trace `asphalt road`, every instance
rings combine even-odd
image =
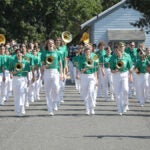
[[[41,94],[41,100],[37,102],[32,103],[29,108],[26,109],[26,116],[22,117],[16,117],[14,111],[14,105],[12,96],[4,106],[0,106],[0,150],[150,150],[150,102],[147,102],[144,107],[140,107],[140,106],[135,99],[130,99],[130,109],[127,113],[122,116],[118,116],[116,109],[116,102],[105,102],[102,97],[97,99],[96,114],[92,116],[85,115],[85,108],[83,103],[80,99],[79,95],[75,89],[74,85],[68,84],[65,89],[65,97],[64,95],[65,104],[64,102],[56,113],[55,111],[55,116],[49,116],[47,110],[44,90]]]

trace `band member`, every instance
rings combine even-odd
[[[137,74],[137,81],[138,89],[137,93],[138,91],[140,105],[143,107],[147,98],[148,98],[148,90],[149,92],[148,86],[149,88],[148,83],[148,81],[149,73],[147,73],[147,69],[146,71],[148,64],[149,66],[148,60],[146,56],[146,53],[145,52],[141,52],[143,53],[139,55],[139,59],[135,65],[135,70]]]
[[[40,99],[40,85],[41,87],[40,78],[40,67],[42,66],[41,61],[42,60],[38,57],[38,53],[36,49],[33,49],[32,53],[33,53],[32,59],[33,61],[32,70],[33,68],[33,77],[31,91],[32,89],[31,93],[33,94],[34,100],[35,101],[41,100]]]
[[[76,49],[75,50],[76,57],[75,55],[72,59],[73,64],[73,68],[75,80],[75,86],[77,91],[78,89],[79,94],[80,92],[80,78],[76,78],[76,73],[78,69],[78,76],[80,76],[79,70],[79,66],[80,54],[80,50],[81,52],[80,48],[78,48]]]
[[[63,100],[64,94],[64,90],[66,82],[66,78],[68,70],[67,72],[68,68],[67,63],[67,59],[68,53],[67,47],[63,42],[61,37],[57,37],[55,43],[56,43],[56,47],[61,56],[63,70],[64,80],[60,80],[60,92],[59,96],[60,94],[59,102],[58,102],[59,104],[64,102],[64,98]]]
[[[114,100],[114,94],[113,96],[114,92],[113,83],[112,74],[110,68],[110,60],[112,56],[111,53],[112,52],[110,47],[106,47],[106,55],[104,55],[104,61],[102,67],[103,70],[102,71],[104,82],[104,86],[103,84],[104,90],[104,95],[105,101],[108,101],[108,93],[110,92],[110,99],[113,100]],[[109,90],[110,88],[110,91]]]
[[[14,58],[10,64],[10,66],[11,78],[13,75],[13,79],[12,83],[14,96],[15,106],[15,111],[17,116],[20,116],[25,115],[25,95],[26,87],[27,87],[29,83],[28,72],[30,71],[30,67],[29,62],[25,60],[22,58],[22,54],[20,50],[17,50],[17,54],[15,60]]]
[[[46,50],[45,53],[42,54],[42,58],[41,58],[43,66],[44,76],[43,75],[45,89],[46,95],[47,104],[49,115],[54,115],[54,110],[58,109],[57,108],[57,103],[59,95],[60,86],[59,81],[60,83],[60,78],[63,79],[62,64],[61,60],[60,55],[57,51],[54,42],[54,40],[50,39],[47,42],[46,46]],[[58,69],[60,69],[60,75],[58,70]]]
[[[32,81],[33,75],[31,68],[29,74],[28,72],[29,82],[29,86],[27,87],[26,94],[26,107],[29,107],[29,103],[32,102],[34,102],[34,96],[31,89],[32,88],[32,84],[33,80]],[[27,53],[27,48],[25,44],[23,43],[21,46],[22,54],[22,58],[29,62],[30,66],[31,66],[33,61],[32,60],[32,54],[28,51]],[[32,51],[29,49],[28,49],[28,50]]]
[[[104,92],[104,88],[103,85],[104,87],[104,83],[103,80],[104,82],[102,70],[103,65],[102,67],[104,59],[104,54],[105,56],[106,52],[104,48],[105,47],[105,43],[103,41],[99,43],[98,46],[98,51],[96,53],[97,57],[98,55],[99,61],[98,76],[98,86],[97,97],[101,97],[102,95],[103,90]]]
[[[134,64],[138,61],[137,48],[135,46],[135,42],[131,41],[129,44],[129,47],[125,49],[125,52],[130,55],[133,65],[133,67],[134,69]],[[136,96],[138,100],[138,93],[136,93],[136,92],[138,88],[139,87],[135,84],[137,83],[136,78],[137,75],[136,74],[134,71],[135,70],[133,70],[132,75],[133,80],[132,81],[134,82],[129,82],[129,97],[133,97],[131,96],[136,95]]]
[[[114,91],[117,104],[118,112],[121,115],[129,109],[128,106],[128,93],[129,89],[128,84],[128,71],[129,71],[131,75],[132,62],[130,56],[124,52],[125,46],[125,44],[121,42],[120,44],[119,42],[119,47],[120,48],[116,49],[116,55],[113,55],[113,57],[111,57],[110,64],[110,68],[112,73],[113,73]]]
[[[9,56],[5,54],[5,50],[6,50],[5,46],[1,46],[0,50],[1,62],[2,67],[1,65],[2,70],[1,79],[1,97],[2,95],[0,102],[2,106],[6,100],[7,102],[9,95],[9,64],[10,58]]]
[[[95,109],[95,86],[97,82],[97,73],[95,68],[96,64],[94,57],[95,55],[96,57],[95,53],[94,56],[91,52],[91,48],[90,47],[86,47],[85,50],[85,55],[82,55],[82,59],[80,59],[79,67],[81,72],[81,89],[82,89],[80,94],[82,94],[81,96],[84,100],[85,105],[86,109],[86,113],[87,115],[94,114],[95,114],[94,107]],[[77,71],[77,75],[78,77],[78,73]]]

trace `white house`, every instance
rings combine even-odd
[[[138,20],[143,15],[139,12],[132,8],[125,7],[126,0],[123,0],[101,13],[87,21],[81,25],[81,29],[83,29],[87,28],[90,35],[90,41],[97,44],[101,41],[105,41],[107,45],[109,43],[111,43],[113,45],[116,43],[120,42],[118,41],[123,41],[127,43],[130,41],[135,41],[135,42],[138,47],[139,43],[144,42],[146,47],[150,47],[150,34],[146,34],[146,32],[141,30],[138,28],[131,25],[131,23],[133,23]]]

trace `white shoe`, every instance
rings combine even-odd
[[[120,116],[122,116],[122,113],[119,113]]]
[[[90,115],[90,112],[88,108],[86,111],[86,115]]]
[[[27,107],[29,107],[29,103],[27,101],[25,105]]]
[[[114,102],[114,96],[112,94],[110,98],[112,102],[113,100]]]
[[[94,109],[91,109],[91,114],[94,115],[95,113]]]
[[[30,101],[33,102],[34,102],[34,98],[31,98]]]
[[[58,109],[57,105],[55,105],[54,110],[57,111]]]
[[[130,109],[129,108],[127,104],[124,108],[123,112],[127,113],[126,112]]]
[[[40,100],[40,97],[37,97],[37,100]]]
[[[50,116],[54,116],[54,113],[52,112],[49,113]]]
[[[64,100],[62,98],[61,103],[64,103]]]

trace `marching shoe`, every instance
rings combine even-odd
[[[95,113],[94,109],[91,109],[91,114],[94,115]]]
[[[50,116],[54,116],[54,113],[52,112],[49,113]]]
[[[90,115],[90,111],[88,110],[86,110],[86,115]]]

